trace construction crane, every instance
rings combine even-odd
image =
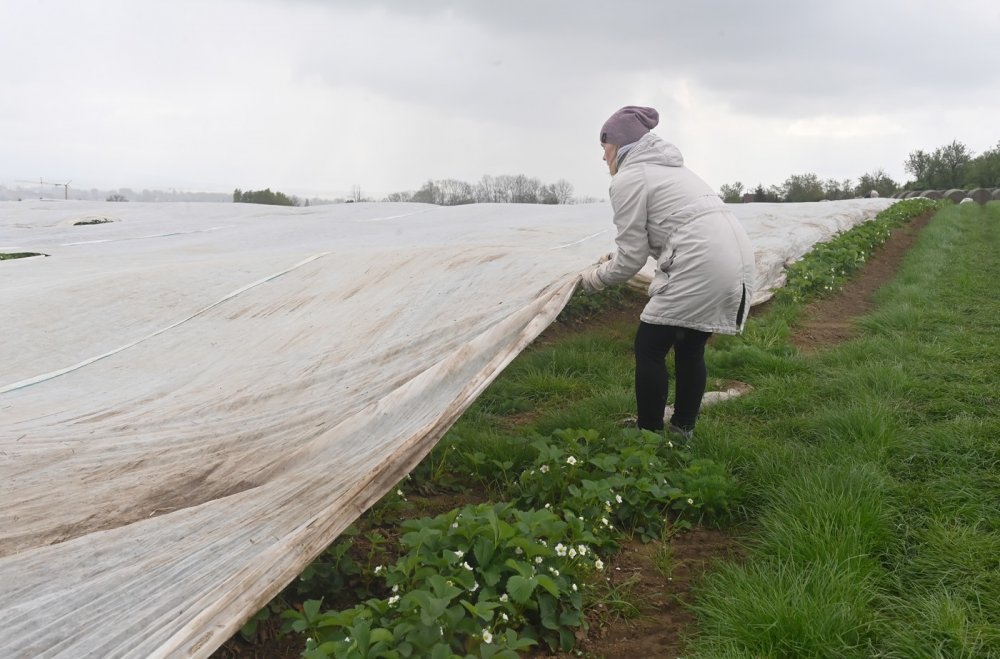
[[[43,189],[45,185],[51,185],[57,187],[64,187],[64,199],[68,201],[68,196],[69,184],[73,181],[71,180],[64,183],[47,182],[40,176],[38,180],[39,188],[39,199],[43,199]],[[16,182],[25,183],[34,183],[34,180],[19,180]]]

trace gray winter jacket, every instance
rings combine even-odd
[[[714,333],[737,334],[742,331],[754,289],[754,253],[748,237],[741,224],[709,186],[683,165],[683,157],[676,147],[651,132],[639,139],[624,157],[610,185],[610,197],[617,231],[615,256],[597,270],[597,276],[606,286],[624,283],[637,274],[652,255],[657,265],[649,290],[650,299],[640,319],[651,324],[681,326]]]

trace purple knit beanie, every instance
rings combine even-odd
[[[601,128],[600,139],[601,143],[623,146],[635,142],[657,125],[659,116],[655,108],[635,106],[625,106],[611,115]]]

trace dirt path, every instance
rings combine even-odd
[[[915,242],[921,229],[926,226],[933,214],[929,212],[894,230],[884,244],[848,283],[842,292],[834,296],[816,301],[806,306],[802,322],[792,335],[792,343],[801,350],[812,351],[856,337],[858,332],[854,319],[873,310],[872,297],[879,288],[894,277],[902,259]]]

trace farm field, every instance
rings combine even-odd
[[[43,201],[5,204],[0,223],[0,253],[41,255],[4,261],[0,309],[5,309],[2,350],[6,379],[0,386],[0,582],[18,586],[0,590],[0,656],[42,656],[48,651],[101,656],[172,654],[207,656],[285,588],[359,516],[399,484],[503,369],[549,325],[571,297],[581,272],[613,242],[605,205],[494,204],[441,207],[425,204],[344,204],[310,208],[268,208],[253,204],[136,204]],[[622,529],[641,527],[646,538],[663,531],[662,506],[688,518],[727,513],[729,479],[720,465],[695,464],[690,453],[631,432],[611,437],[590,427],[562,425],[579,447],[563,457],[570,477],[603,483],[573,496],[587,499],[589,522],[565,520],[561,480],[537,477],[555,464],[538,464],[535,485],[490,496],[495,501],[518,499],[517,510],[561,504],[549,533],[574,534],[574,553],[608,556]],[[889,220],[930,201],[857,199],[819,204],[746,204],[733,207],[754,241],[759,301],[784,285],[786,264],[835,234],[865,223],[860,242],[881,241],[886,222],[867,223],[880,212]],[[570,608],[547,612],[550,647],[570,647],[572,624],[581,616],[584,575],[553,559],[561,584],[532,576],[533,566],[502,554],[503,567],[495,578],[509,581],[507,557],[525,573],[524,598],[541,589]],[[494,465],[489,450],[471,450],[444,465],[465,476],[485,473],[490,488],[522,486],[510,454]],[[862,243],[836,247],[839,266],[795,288],[795,296],[818,284],[833,287],[865,252]],[[611,368],[629,380],[619,353],[602,367],[591,351],[581,358],[597,394]],[[543,403],[565,407],[590,394],[560,377]],[[625,408],[631,396],[617,395],[578,419]],[[532,442],[553,439],[552,433],[520,438],[519,457],[534,456]],[[510,396],[508,416],[536,396],[530,389]],[[631,442],[629,475],[617,467],[626,442]],[[584,311],[605,299],[580,296],[573,305]],[[473,628],[486,650],[493,629]]]
[[[744,338],[713,340],[708,358],[716,386],[735,380],[751,384],[755,391],[742,399],[706,409],[692,447],[660,452],[653,462],[680,490],[653,499],[655,515],[641,515],[626,504],[645,491],[639,482],[619,483],[626,505],[612,505],[617,533],[590,536],[606,560],[561,562],[553,546],[537,555],[550,571],[579,580],[536,583],[516,605],[487,580],[473,608],[457,618],[454,632],[477,657],[504,643],[522,653],[539,653],[538,639],[589,656],[988,656],[997,653],[1000,485],[996,472],[1000,427],[996,374],[1000,358],[995,331],[1000,315],[992,285],[997,273],[998,207],[946,207],[929,224],[912,250],[905,250],[916,228],[902,228],[844,290],[804,304],[818,290],[844,282],[814,284],[840,247],[822,248],[790,273],[787,291],[756,316]],[[612,299],[575,298],[564,319],[507,369],[400,488],[377,505],[287,595],[244,632],[256,642],[233,639],[216,656],[297,656],[309,635],[309,656],[361,656],[357,635],[344,632],[373,614],[384,623],[405,621],[416,583],[405,567],[407,532],[446,538],[459,520],[456,506],[486,501],[586,506],[586,493],[567,496],[567,480],[584,450],[598,464],[617,450],[641,452],[643,443],[621,427],[631,406],[630,351],[636,300],[622,293]],[[442,572],[489,563],[467,533],[461,558],[439,566]],[[869,300],[870,292],[894,272],[887,258],[907,253],[897,277]],[[268,642],[282,624],[306,629],[304,635]],[[408,522],[402,534],[396,520],[443,513],[436,522]],[[403,623],[379,628],[378,638],[402,633]],[[604,309],[593,321],[572,320],[596,307]],[[546,624],[544,607],[551,605],[562,613]],[[324,603],[301,607],[306,598],[325,594]],[[521,616],[520,625],[501,625],[502,616]],[[487,515],[488,510],[465,508],[465,518]],[[697,577],[705,560],[716,560],[704,578]],[[544,481],[531,479],[544,464],[550,467]],[[496,553],[524,548],[498,543]],[[300,610],[281,616],[282,603]],[[368,604],[352,610],[355,601],[373,597]],[[538,608],[546,592],[554,600]]]

